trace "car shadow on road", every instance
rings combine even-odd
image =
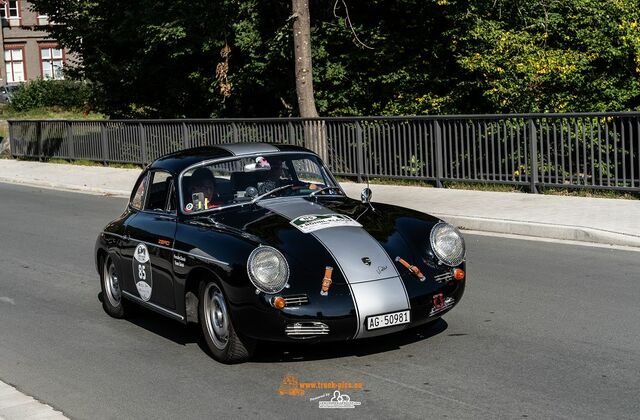
[[[168,318],[142,306],[136,305],[132,307],[134,309],[132,314],[125,320],[133,324],[181,345],[197,343],[201,340],[198,326],[193,324],[186,326],[177,321]],[[103,303],[103,292],[98,292],[98,300]]]
[[[397,350],[404,346],[430,338],[443,332],[447,329],[448,325],[446,321],[441,318],[431,323],[396,333],[373,338],[351,341],[328,343],[287,343],[261,342],[255,355],[251,361],[259,363],[288,362],[294,362],[331,359],[354,356],[360,357]]]
[[[196,324],[191,324],[185,325],[177,321],[168,318],[145,308],[140,308],[140,312],[126,320],[138,326],[174,342],[181,345],[197,343],[202,346],[199,326]]]

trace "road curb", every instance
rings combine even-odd
[[[640,237],[633,235],[581,226],[572,226],[557,224],[486,218],[434,213],[434,215],[464,230],[472,230],[484,232],[498,233],[566,240],[632,247],[640,247]]]
[[[82,193],[96,195],[111,196],[115,197],[128,198],[131,192],[129,191],[101,188],[97,188],[85,186],[80,186],[71,184],[57,183],[40,180],[21,180],[12,178],[0,177],[0,182],[4,183],[27,186],[31,187],[64,191],[69,192]]]

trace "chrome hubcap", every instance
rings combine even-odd
[[[205,323],[208,333],[214,344],[218,349],[223,350],[226,348],[229,337],[229,317],[224,297],[220,289],[217,285],[210,283],[206,287],[204,295],[204,309]]]
[[[105,263],[103,276],[105,285],[105,291],[108,299],[111,305],[115,307],[119,306],[121,299],[121,291],[119,283],[119,278],[115,266],[109,257]]]

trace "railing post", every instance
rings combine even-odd
[[[435,137],[436,171],[436,185],[439,189],[443,187],[442,181],[443,175],[443,154],[442,135],[440,123],[438,120],[433,120]]]
[[[356,127],[357,149],[357,163],[356,161],[357,167],[356,166],[357,174],[357,182],[362,184],[362,175],[364,171],[364,167],[363,144],[363,131],[360,123],[356,120]]]
[[[238,131],[236,123],[232,123],[233,133],[233,139],[234,143],[237,143],[238,141]]]
[[[290,121],[288,124],[288,144],[297,145],[297,143],[295,140],[295,130],[293,125]]]
[[[11,157],[15,159],[17,155],[16,154],[16,148],[15,139],[13,134],[14,130],[14,125],[10,120],[8,123],[9,144]]]
[[[191,148],[191,144],[189,135],[189,131],[186,122],[182,122],[183,138],[183,146],[186,150],[187,149]]]
[[[102,156],[103,164],[107,166],[109,158],[108,153],[108,149],[107,134],[106,127],[104,122],[101,122],[100,125],[101,134]]]
[[[71,122],[67,122],[67,136],[66,134],[69,151],[69,155],[71,159],[71,160],[75,160],[75,149],[73,131],[72,124]]]
[[[44,151],[42,133],[42,123],[43,122],[39,121],[37,122],[36,133],[38,145],[38,156],[40,161],[44,161]]]
[[[146,137],[146,133],[144,127],[142,123],[139,123],[139,143],[140,145],[142,165],[146,165],[147,161]]]
[[[538,179],[537,156],[537,132],[534,119],[529,119],[529,141],[530,163],[530,171],[531,175],[530,182],[530,192],[536,194],[538,193],[536,185]]]

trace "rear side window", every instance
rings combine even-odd
[[[147,175],[141,179],[137,187],[134,195],[131,201],[131,206],[136,209],[141,210],[143,205],[143,201],[145,196],[147,181],[148,175]]]
[[[144,208],[145,210],[160,211],[165,211],[167,208],[167,201],[171,191],[172,182],[172,178],[169,173],[161,171],[156,171],[151,173],[151,176],[149,184],[149,192],[147,202]]]

